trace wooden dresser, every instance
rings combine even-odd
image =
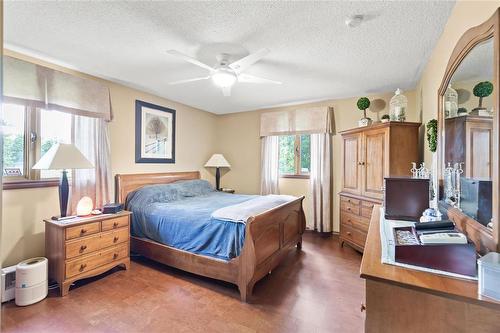
[[[411,162],[419,162],[418,148],[420,123],[404,122],[389,122],[376,124],[366,127],[356,128],[341,132],[342,138],[342,190],[340,194],[340,240],[342,244],[347,243],[359,251],[363,251],[373,205],[382,203],[383,193],[384,177],[395,176],[410,176]]]
[[[116,214],[109,214],[86,218],[80,218],[70,221],[56,221],[49,219],[44,220],[45,224],[45,236],[46,256],[49,261],[49,280],[54,280],[59,284],[61,296],[65,296],[68,292],[71,284],[78,280],[100,274],[116,266],[121,265],[128,269],[130,262],[129,250],[130,246],[130,234],[129,229],[131,212],[123,211]]]
[[[484,296],[478,295],[478,281],[469,281],[381,263],[380,212],[380,207],[376,205],[371,220],[366,245],[361,264],[360,274],[366,281],[366,300],[361,305],[361,311],[366,311],[365,326],[365,332],[454,332],[458,333],[473,332],[500,332],[500,302]]]

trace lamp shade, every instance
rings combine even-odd
[[[205,167],[230,167],[230,165],[227,160],[226,160],[222,154],[213,154],[210,159],[206,162]]]
[[[40,159],[33,167],[33,169],[54,170],[79,169],[90,169],[94,167],[90,161],[83,155],[77,147],[72,144],[65,144],[59,143],[51,147]]]

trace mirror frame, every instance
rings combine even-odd
[[[499,75],[500,63],[499,52],[500,48],[499,37],[500,8],[495,11],[493,16],[483,23],[466,31],[458,41],[449,59],[444,76],[438,91],[438,132],[437,169],[438,183],[442,185],[444,166],[445,168],[444,153],[444,112],[443,97],[452,77],[466,56],[479,44],[488,40],[492,39],[494,44],[493,65],[493,104],[494,108],[493,121],[492,148],[492,212],[493,230],[488,228],[466,215],[458,209],[450,206],[446,207],[449,219],[455,222],[456,226],[475,243],[477,251],[482,254],[492,251],[500,251],[499,241],[500,237],[499,214],[500,180],[499,157],[499,114],[500,110],[499,91]]]

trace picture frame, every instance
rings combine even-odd
[[[135,163],[175,163],[175,144],[176,110],[146,102],[136,99],[135,106]]]

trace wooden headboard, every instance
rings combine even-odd
[[[178,172],[160,173],[138,174],[117,174],[115,178],[115,192],[116,202],[120,203],[124,203],[129,193],[137,189],[146,185],[162,184],[166,184],[181,180],[191,180],[200,178],[200,171],[192,171],[190,172]]]

